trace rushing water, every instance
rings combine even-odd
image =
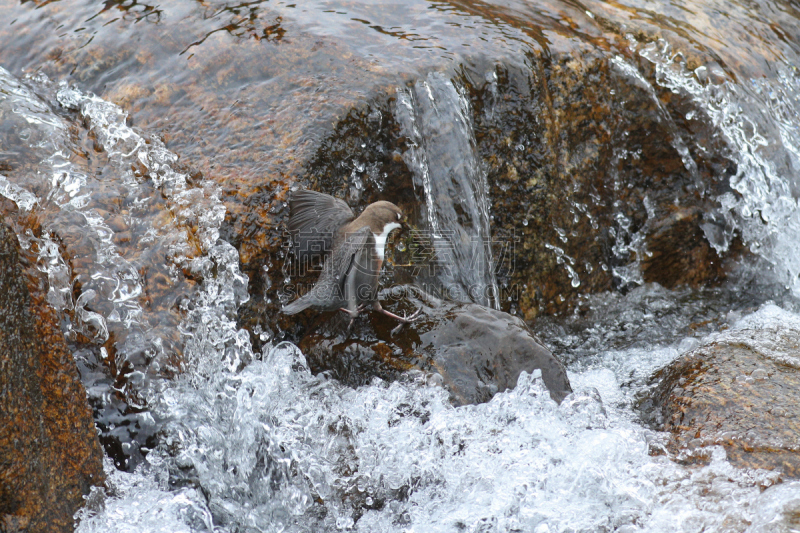
[[[776,473],[733,468],[720,446],[707,446],[708,465],[686,466],[666,452],[666,436],[644,426],[634,406],[650,374],[705,340],[749,328],[775,328],[800,322],[800,213],[796,170],[800,164],[800,79],[792,65],[781,65],[775,78],[731,80],[707,65],[691,70],[665,39],[644,45],[631,36],[628,47],[655,68],[653,80],[620,54],[610,61],[632,81],[691,100],[700,114],[688,118],[712,127],[738,165],[727,192],[704,218],[704,235],[719,252],[728,249],[737,233],[751,252],[722,288],[669,290],[642,283],[637,262],[613,272],[632,291],[591,296],[589,324],[576,318],[540,321],[540,334],[567,363],[574,393],[556,406],[537,375],[522,375],[517,386],[480,405],[452,408],[444,391],[413,372],[394,384],[378,380],[355,390],[309,370],[303,355],[292,343],[267,342],[261,354],[253,351],[248,332],[236,326],[235,313],[250,297],[235,248],[219,236],[226,210],[212,181],[192,177],[160,139],[130,124],[125,110],[72,84],[51,82],[42,74],[19,78],[0,68],[0,110],[13,142],[5,153],[26,168],[0,173],[0,193],[24,214],[36,214],[43,222],[37,233],[17,223],[20,242],[35,252],[49,283],[48,302],[61,312],[92,402],[104,436],[114,436],[117,423],[141,427],[122,439],[131,472],[119,470],[107,460],[108,489],[95,489],[78,518],[80,532],[135,531],[443,531],[624,531],[789,531],[800,504],[800,483],[777,483]],[[495,286],[491,250],[484,245],[491,229],[486,178],[477,154],[468,103],[455,80],[438,73],[396,89],[395,118],[413,144],[402,156],[412,172],[431,232],[455,239],[438,243],[442,250],[457,251],[457,268],[443,284]],[[646,253],[644,239],[622,219],[615,254]],[[106,357],[127,376],[120,389],[101,372]],[[684,138],[676,134],[672,141],[679,153],[688,154]],[[684,162],[689,176],[697,174],[688,155]],[[98,147],[88,156],[83,145]]]
[[[432,73],[427,79],[416,83],[413,89],[400,89],[398,93],[395,113],[405,136],[410,139],[411,145],[404,155],[408,167],[412,169],[428,230],[439,263],[437,272],[450,299],[500,308],[492,254],[487,176],[478,158],[468,98],[460,92],[453,82],[440,73]]]

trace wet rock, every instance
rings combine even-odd
[[[474,126],[476,149],[485,167],[489,187],[492,240],[503,309],[518,308],[529,322],[541,313],[555,314],[571,308],[580,295],[616,289],[626,290],[642,282],[657,282],[667,287],[712,285],[725,279],[727,260],[740,257],[741,247],[733,244],[721,256],[706,239],[704,215],[716,207],[714,198],[730,190],[729,177],[737,171],[727,148],[712,129],[689,124],[685,117],[697,112],[693,104],[643,81],[652,66],[640,58],[623,55],[609,61],[606,48],[591,42],[572,42],[569,51],[548,56],[538,51],[531,52],[532,67],[510,61],[490,64],[479,59],[453,76],[453,83],[468,95],[468,117]],[[409,213],[420,231],[427,227],[423,216],[425,196],[405,165],[412,149],[419,151],[414,140],[404,137],[396,116],[396,104],[376,97],[369,108],[347,117],[307,169],[307,185],[344,198],[358,185],[362,203],[388,197]],[[342,173],[342,156],[366,169],[361,173]],[[369,116],[382,116],[379,128],[369,122]],[[451,153],[453,170],[461,163],[457,155]],[[428,263],[414,265],[430,271]],[[443,128],[440,135],[454,135]],[[409,263],[406,256],[396,262]]]
[[[564,367],[520,319],[503,312],[474,304],[461,304],[440,300],[411,287],[396,287],[391,291],[385,291],[385,307],[401,314],[400,307],[410,311],[422,307],[421,317],[392,336],[391,331],[398,323],[374,311],[358,318],[348,336],[347,329],[349,318],[328,313],[321,315],[314,328],[299,344],[313,372],[328,371],[331,376],[353,386],[369,383],[375,375],[388,380],[398,379],[403,372],[417,370],[427,374],[430,382],[441,383],[450,393],[451,402],[456,405],[486,402],[496,393],[515,387],[521,371],[532,373],[538,368],[552,398],[559,403],[572,390]]]
[[[686,456],[691,460],[702,460],[705,456],[701,447],[716,444],[724,446],[729,462],[742,467],[771,469],[793,478],[800,477],[800,362],[797,355],[800,344],[800,331],[782,329],[746,329],[727,334],[684,355],[654,376],[655,387],[651,398],[645,402],[645,410],[658,428],[671,433],[670,448],[675,452]]]
[[[722,259],[706,239],[701,226],[703,222],[703,212],[700,208],[676,209],[647,226],[646,251],[641,258],[642,278],[647,282],[656,282],[670,289],[682,284],[698,287],[722,280],[726,277]]]
[[[16,235],[4,224],[0,224],[0,531],[67,532],[73,530],[73,515],[82,505],[90,487],[104,482],[101,450],[85,391],[79,379],[75,363],[62,335],[56,315],[49,307],[38,275],[20,259]]]
[[[390,199],[410,214],[418,229],[426,229],[420,207],[425,201],[408,166],[410,144],[397,120],[397,91],[437,73],[451,80],[467,101],[465,120],[473,129],[476,154],[485,170],[490,191],[493,239],[512,246],[510,259],[498,267],[504,310],[519,309],[526,320],[569,309],[581,294],[625,288],[646,280],[669,286],[714,284],[725,276],[724,260],[708,244],[697,213],[708,213],[736,170],[719,133],[706,124],[692,99],[656,85],[653,64],[639,55],[629,36],[652,40],[668,35],[691,61],[689,68],[716,62],[711,40],[701,46],[672,31],[673,25],[655,17],[632,16],[624,6],[591,5],[591,9],[551,0],[531,6],[453,1],[446,10],[420,3],[406,5],[342,3],[343,18],[333,7],[300,9],[269,4],[217,10],[184,0],[165,6],[92,5],[69,2],[0,6],[0,15],[16,24],[0,29],[0,59],[13,70],[39,69],[54,78],[64,78],[126,107],[135,125],[161,134],[167,145],[203,176],[219,185],[228,213],[222,236],[237,247],[254,297],[239,318],[248,329],[283,335],[277,315],[286,259],[283,226],[287,188],[296,183],[345,198],[356,210],[378,199]],[[451,154],[455,166],[464,161],[460,154]],[[140,43],[134,52],[129,37]]]
[[[496,87],[476,85],[473,101],[486,101],[491,90],[503,95],[524,94],[527,101],[506,97],[495,100],[491,115],[482,112],[477,119],[478,141],[492,187],[493,229],[501,239],[514,240],[514,257],[506,273],[499,272],[501,283],[518,291],[508,291],[529,321],[541,313],[559,313],[572,307],[578,295],[627,288],[644,281],[654,281],[670,287],[685,284],[699,286],[724,278],[713,251],[699,230],[700,218],[676,219],[675,212],[706,212],[714,207],[710,198],[728,189],[727,150],[703,131],[689,139],[696,168],[687,168],[680,156],[683,130],[675,127],[680,105],[665,106],[653,89],[636,78],[646,66],[631,57],[610,62],[601,50],[589,47],[576,50],[530,74],[510,69],[499,70]],[[703,262],[688,261],[662,270],[653,254],[663,257],[701,255]],[[716,147],[707,153],[697,147],[710,144]]]
[[[796,57],[798,49],[793,39],[771,38],[776,26],[791,35],[798,35],[798,22],[796,8],[774,9],[770,3],[758,3],[732,2],[726,4],[726,17],[720,17],[715,2],[691,2],[691,15],[687,14],[688,2],[660,2],[647,9],[635,0],[609,3],[598,0],[591,0],[582,4],[602,26],[611,27],[622,33],[627,32],[640,41],[654,41],[662,38],[679,46],[680,52],[692,69],[704,64],[719,72],[710,76],[731,75],[736,78],[751,78],[768,77],[774,75],[774,57]],[[695,31],[686,32],[682,24],[673,24],[677,21],[688,20]]]

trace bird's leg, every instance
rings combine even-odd
[[[350,315],[350,321],[347,327],[347,331],[350,331],[354,323],[355,319],[360,313],[366,309],[367,304],[360,304],[355,310],[351,310],[343,307],[338,310],[346,313]]]
[[[379,302],[376,301],[373,305],[373,309],[400,322],[400,324],[391,331],[392,336],[397,333],[401,330],[403,326],[416,320],[422,309],[421,306],[419,309],[409,316],[400,316],[383,309]]]

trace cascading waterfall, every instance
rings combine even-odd
[[[452,80],[440,73],[432,73],[424,80],[419,81],[411,88],[398,89],[395,111],[396,119],[409,143],[408,150],[403,154],[404,160],[413,173],[416,189],[424,201],[423,211],[436,255],[436,274],[450,298],[458,301],[473,302],[499,309],[499,294],[494,268],[489,211],[490,207],[487,178],[477,154],[469,101]]]
[[[709,72],[719,67],[700,66],[691,72],[679,55],[673,53],[669,44],[664,40],[644,45],[629,37],[631,49],[655,65],[655,80],[658,85],[691,98],[705,116],[693,116],[688,118],[710,122],[728,144],[737,164],[737,171],[729,180],[734,193],[726,193],[717,198],[718,209],[706,215],[703,227],[706,238],[718,252],[727,251],[737,231],[744,242],[772,271],[776,281],[782,284],[795,295],[800,295],[800,215],[797,174],[800,167],[800,128],[796,119],[800,114],[800,79],[795,71],[782,68],[774,80],[761,79],[739,84],[727,80],[722,72]],[[757,265],[751,271],[760,273],[764,270]]]
[[[132,162],[140,162],[145,168],[154,188],[167,198],[167,206],[175,222],[147,231],[154,249],[167,244],[166,257],[177,267],[194,274],[203,280],[200,290],[194,295],[195,311],[188,314],[177,328],[183,333],[184,363],[196,371],[209,352],[222,350],[223,359],[234,369],[240,365],[249,345],[249,338],[245,331],[237,331],[230,320],[208,322],[208,317],[218,313],[222,317],[235,311],[238,306],[247,301],[246,280],[239,271],[238,254],[227,242],[219,240],[219,227],[225,215],[225,208],[220,201],[218,192],[210,182],[203,182],[199,188],[189,186],[186,175],[173,170],[178,158],[155,139],[146,140],[126,124],[126,114],[117,106],[92,95],[87,95],[76,89],[64,86],[58,92],[59,103],[66,108],[76,110],[87,121],[110,158],[121,166],[130,166]],[[191,254],[188,227],[194,226],[194,231],[201,254]],[[200,319],[198,310],[208,312],[209,305],[217,311]],[[125,186],[130,187],[131,173],[124,173]],[[224,349],[230,343],[236,344],[237,350]],[[204,331],[198,336],[197,328]]]
[[[66,334],[79,333],[100,346],[114,335],[114,366],[127,372],[123,403],[111,393],[90,386],[90,396],[96,409],[109,412],[101,418],[138,426],[145,437],[156,430],[149,412],[122,413],[130,406],[144,409],[161,390],[163,377],[186,367],[204,376],[203,365],[211,365],[210,353],[219,353],[214,369],[223,361],[233,368],[251,359],[248,332],[237,330],[230,315],[247,299],[246,280],[239,271],[238,252],[228,243],[217,238],[225,210],[212,183],[202,183],[199,188],[188,185],[186,175],[174,170],[177,159],[158,139],[146,139],[126,124],[127,114],[114,104],[65,85],[57,87],[43,77],[27,80],[43,93],[54,93],[54,102],[44,103],[33,91],[0,67],[0,81],[10,110],[32,126],[32,132],[22,131],[21,138],[39,158],[36,172],[28,174],[24,186],[10,183],[5,176],[0,176],[0,193],[15,202],[21,211],[36,211],[43,221],[40,238],[27,231],[19,234],[22,246],[36,250],[39,269],[48,276],[48,301],[55,309],[67,313]],[[71,142],[67,121],[52,111],[51,105],[78,112],[118,172],[91,177],[70,160]],[[182,309],[183,320],[157,307],[143,304],[148,296],[140,272],[163,265],[180,296],[192,301],[191,309]],[[126,245],[118,245],[112,220],[126,217],[134,238]],[[100,188],[106,198],[122,198],[126,214],[115,213],[92,197]],[[67,254],[75,245],[82,255],[80,271],[72,272],[58,244],[66,242]],[[93,366],[111,355],[104,346],[96,354],[83,348],[79,355]],[[202,280],[198,291],[185,283],[184,271]],[[144,442],[126,442],[127,455],[142,458],[136,448]],[[152,218],[165,197],[168,217]],[[73,299],[73,276],[81,282],[81,292]],[[133,173],[136,166],[144,166],[147,178]],[[177,348],[174,337],[182,337]]]

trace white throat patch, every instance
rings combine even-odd
[[[373,234],[375,238],[376,244],[376,249],[378,257],[380,261],[384,261],[385,246],[388,236],[393,230],[402,227],[399,223],[394,222],[390,222],[384,226],[382,233],[378,234]]]

